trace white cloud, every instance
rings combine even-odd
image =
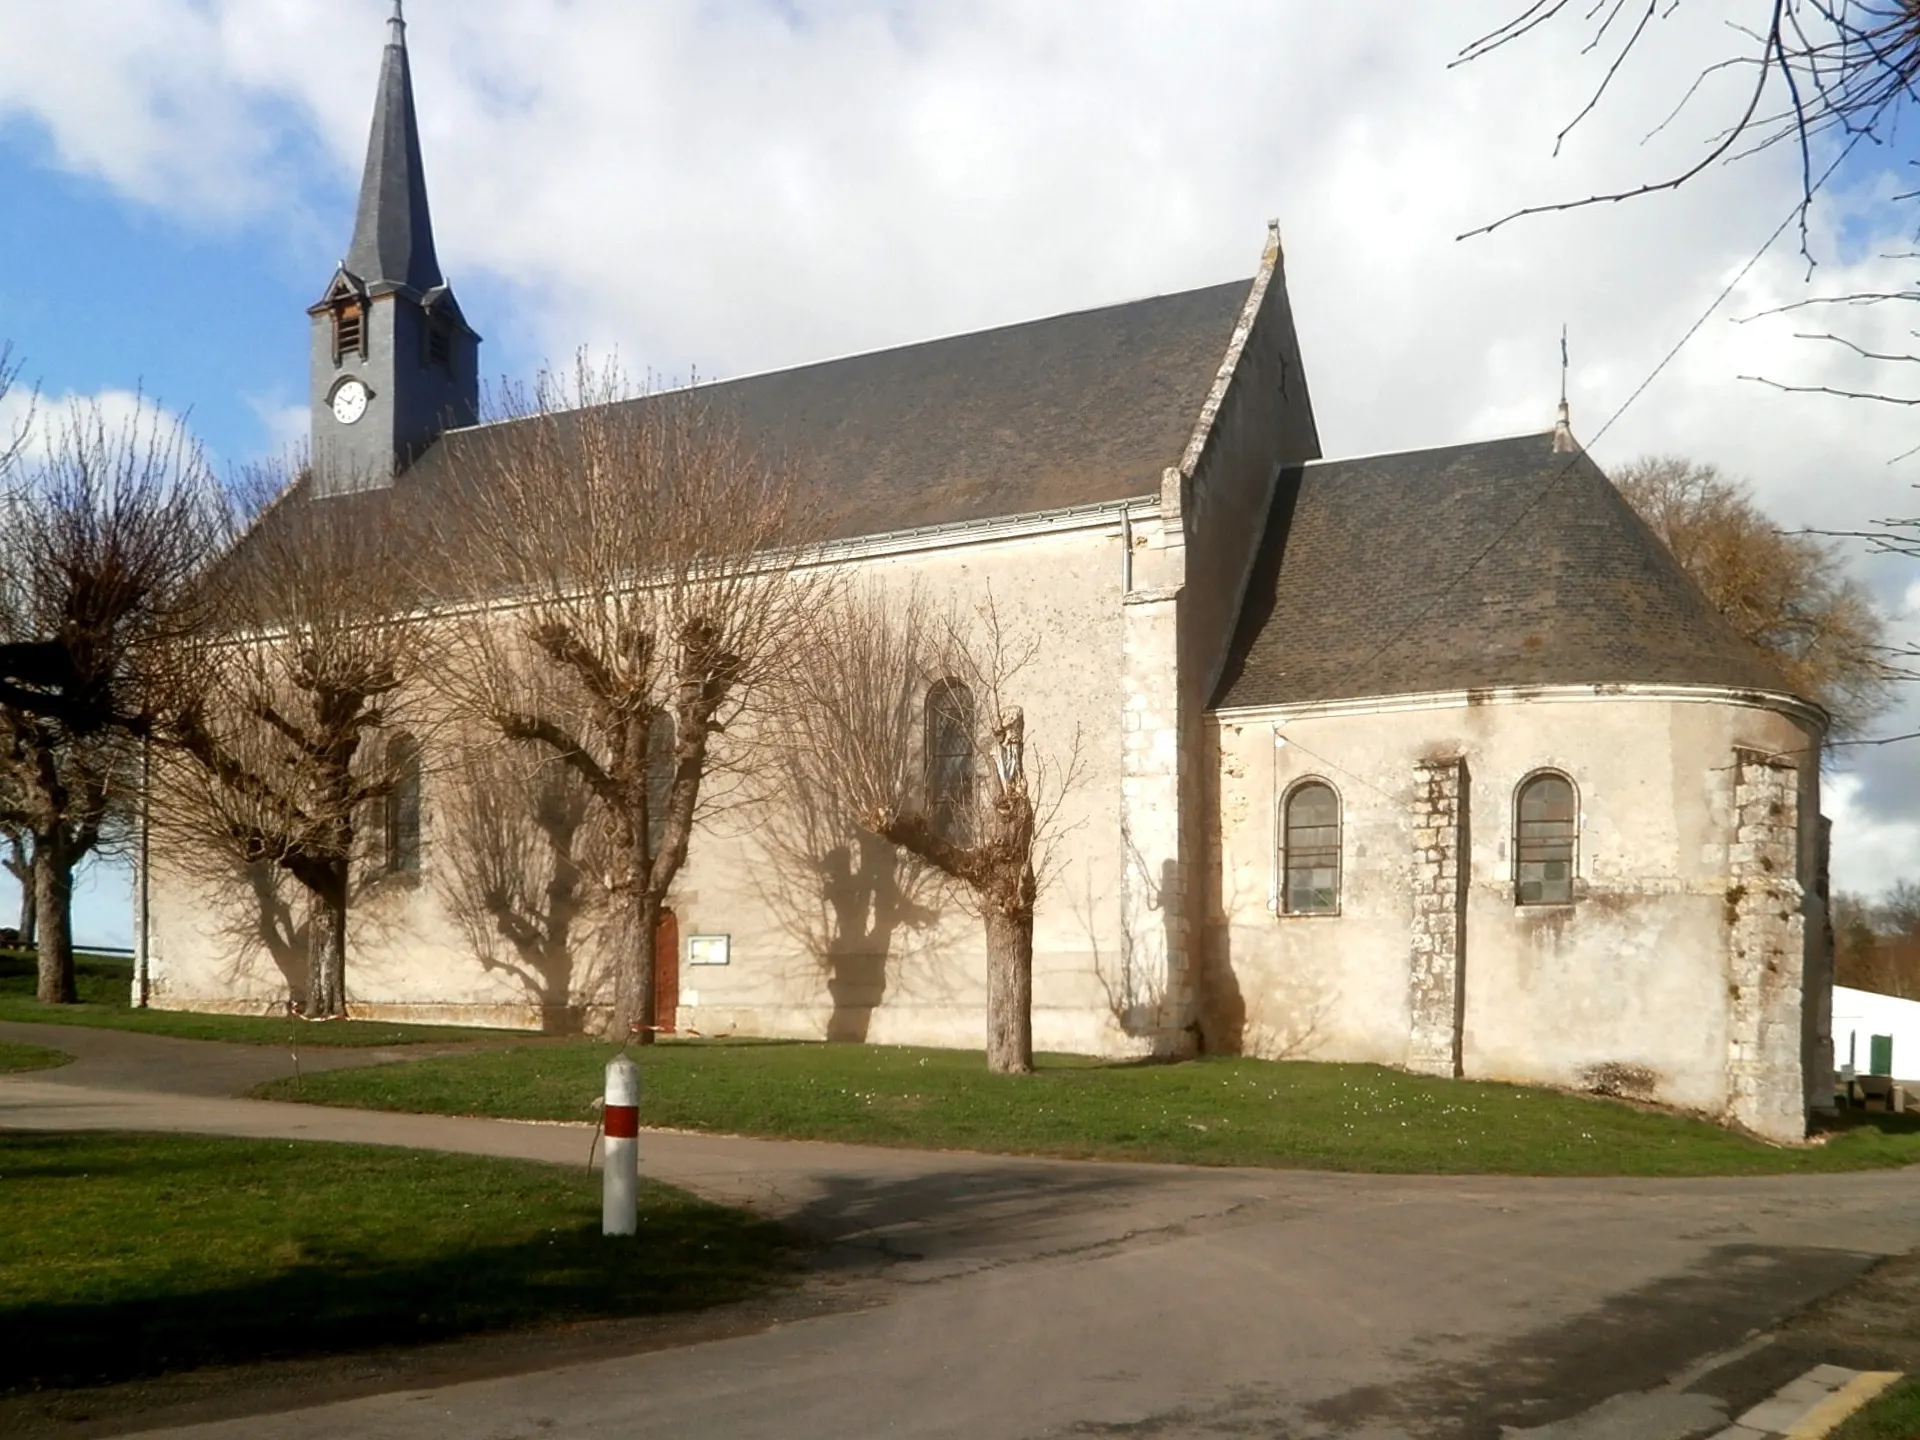
[[[1578,55],[1585,34],[1570,24],[1457,71],[1445,67],[1460,46],[1518,12],[1519,0],[1410,5],[1403,0],[1222,0],[1200,7],[1171,0],[742,0],[722,6],[691,0],[415,0],[410,37],[442,258],[455,282],[481,272],[511,282],[530,313],[472,316],[481,330],[553,356],[616,347],[643,372],[724,376],[1249,274],[1269,215],[1280,216],[1310,377],[1328,450],[1355,454],[1550,424],[1562,322],[1571,328],[1575,432],[1596,436],[1787,213],[1796,193],[1796,160],[1785,150],[1711,172],[1675,194],[1522,221],[1475,240],[1454,237],[1513,208],[1657,179],[1694,159],[1736,77],[1721,76],[1679,124],[1645,135],[1727,43],[1740,0],[1663,10],[1655,35],[1556,159],[1552,140],[1598,79],[1605,57]],[[344,248],[351,216],[312,208],[356,179],[383,35],[384,0],[0,0],[0,109],[43,126],[58,162],[190,223],[271,225]],[[1793,338],[1805,315],[1737,321],[1809,293],[1791,230],[1595,448],[1603,462],[1655,450],[1688,454],[1749,477],[1782,520],[1840,529],[1907,508],[1920,462],[1888,466],[1918,438],[1906,411],[1779,394],[1741,375],[1841,385],[1863,373],[1836,348]],[[1894,221],[1872,183],[1815,213],[1816,285],[1830,294],[1902,277],[1873,231]],[[1898,748],[1856,761],[1874,780],[1848,793],[1847,826],[1920,800],[1920,779]]]
[[[53,397],[41,396],[25,388],[16,388],[0,398],[0,436],[9,446],[16,436],[24,435],[24,443],[16,459],[23,468],[45,460],[54,450],[64,429],[76,423],[92,424],[97,419],[109,434],[123,433],[136,424],[142,432],[163,433],[180,423],[178,417],[139,392],[114,388],[87,395],[69,393]]]
[[[1909,815],[1889,817],[1876,812],[1866,793],[1866,783],[1861,776],[1848,774],[1830,778],[1825,790],[1825,807],[1833,822],[1832,874],[1835,888],[1875,896],[1886,893],[1896,881],[1920,878],[1920,817]]]
[[[245,398],[267,438],[261,454],[268,459],[277,458],[303,450],[308,443],[311,417],[307,403],[288,404],[278,396],[250,395]]]

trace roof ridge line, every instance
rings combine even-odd
[[[691,393],[962,340],[970,340],[1016,329],[1047,324],[1158,301],[1177,299],[1209,291],[1249,284],[1250,280],[1233,279],[1180,290],[1168,291],[1044,315],[975,330],[953,331],[914,341],[840,353],[788,365],[778,365],[721,378],[705,378],[640,393],[608,404],[617,404]],[[511,421],[491,420],[443,431],[447,435],[464,433]]]
[[[757,370],[685,383],[631,397],[641,399],[736,383],[966,339],[970,339],[1148,303],[1179,298],[1246,283],[1239,278],[1176,290],[1159,292],[991,325],[978,329],[948,331],[921,339],[841,352],[788,365],[776,365]]]
[[[1554,431],[1549,430],[1513,432],[1436,445],[1411,446],[1388,450],[1319,457],[1303,462],[1299,468],[1305,469],[1372,460],[1433,453],[1441,450],[1460,449],[1532,439],[1550,439]]]
[[[1167,495],[1172,475],[1177,474],[1182,485],[1194,477],[1212,439],[1220,415],[1272,283],[1283,267],[1284,255],[1278,218],[1269,221],[1262,257],[1228,338],[1226,350],[1204,399],[1187,443],[1163,486],[1163,508],[1167,508],[1170,500],[1177,506],[1185,498],[1177,488]]]

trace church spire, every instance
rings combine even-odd
[[[478,336],[469,326],[439,267],[433,240],[401,4],[394,0],[351,247],[318,303],[310,307],[310,448],[316,497],[387,486],[447,429],[473,424],[478,414]]]
[[[435,253],[406,42],[406,29],[401,0],[394,0],[353,237],[344,266],[371,291],[399,285],[424,294],[444,282]]]

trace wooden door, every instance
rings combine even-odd
[[[679,987],[679,939],[677,918],[673,911],[663,909],[660,915],[655,940],[654,982],[655,990],[655,1028],[658,1033],[675,1033]]]

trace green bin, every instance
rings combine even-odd
[[[1870,1038],[1870,1062],[1869,1073],[1874,1076],[1892,1077],[1893,1071],[1893,1035],[1875,1035]]]

